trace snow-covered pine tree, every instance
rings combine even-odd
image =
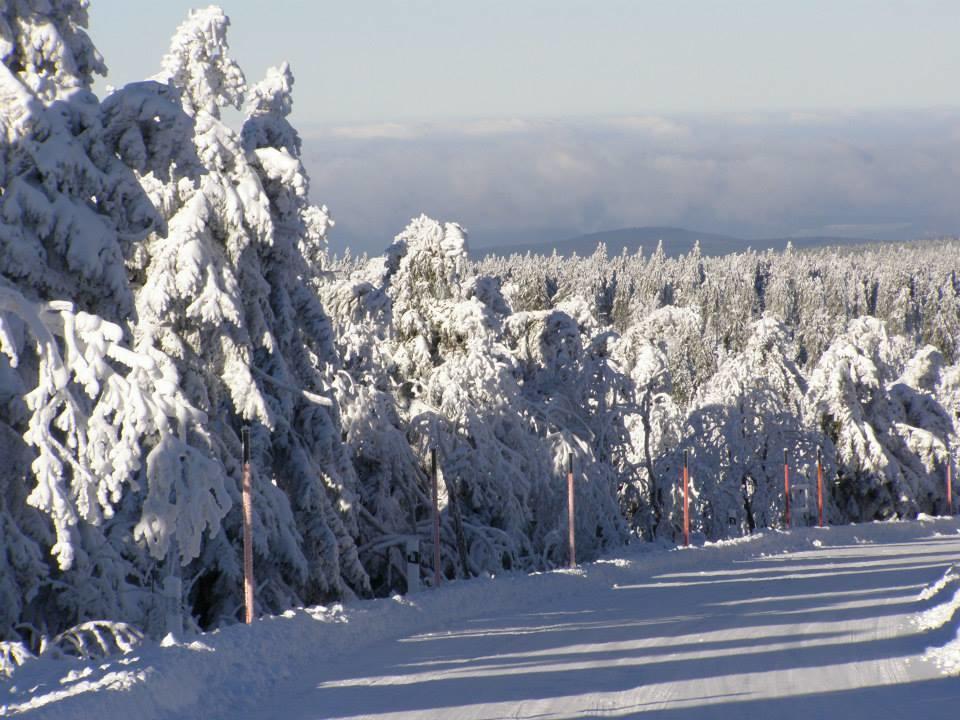
[[[346,446],[342,441],[337,407],[329,395],[339,367],[333,342],[331,324],[319,301],[313,281],[324,268],[309,264],[307,257],[321,263],[325,255],[325,236],[329,221],[326,208],[311,206],[307,198],[309,182],[300,159],[300,138],[287,119],[292,107],[293,75],[287,64],[268,70],[267,77],[248,92],[248,116],[242,130],[244,148],[251,158],[269,200],[273,230],[271,243],[255,245],[260,274],[270,291],[251,312],[263,317],[271,331],[254,336],[254,371],[267,382],[263,389],[276,421],[267,454],[272,460],[272,475],[290,497],[309,573],[304,600],[315,601],[353,591],[369,593],[369,580],[357,557],[356,475]]]
[[[545,310],[552,308],[558,289],[556,276],[543,272],[542,258],[535,258],[529,254],[525,257],[516,254],[511,256],[507,264],[506,272],[502,276],[504,297],[514,312]],[[556,262],[556,255],[552,261]]]
[[[308,360],[314,348],[330,351],[329,330],[317,305],[309,299],[298,235],[323,234],[322,219],[305,205],[306,179],[300,172],[294,133],[284,121],[284,87],[269,78],[254,97],[252,123],[265,132],[286,131],[290,143],[251,152],[251,158],[269,157],[276,161],[266,169],[261,158],[252,167],[240,136],[221,122],[220,109],[241,104],[245,88],[242,72],[229,55],[225,34],[229,21],[218,7],[192,12],[175,34],[154,84],[140,84],[122,91],[133,95],[117,104],[113,117],[134,116],[130,110],[153,112],[173,130],[185,126],[191,134],[177,139],[199,163],[179,162],[167,152],[171,144],[130,131],[131,157],[155,146],[157,155],[146,154],[141,180],[162,212],[168,232],[149,235],[137,259],[137,346],[157,348],[173,357],[190,401],[207,412],[213,455],[226,467],[234,509],[224,521],[225,531],[203,547],[201,557],[183,572],[190,604],[204,625],[232,616],[240,605],[239,541],[240,426],[251,424],[255,485],[255,551],[260,606],[276,610],[323,595],[343,593],[341,568],[362,592],[365,579],[351,555],[351,534],[326,496],[337,495],[339,478],[350,469],[337,449],[340,436],[319,383],[324,359]],[[311,543],[306,557],[297,516],[276,472],[289,463],[312,474],[302,487],[295,476],[288,487],[307,488],[293,500],[296,507],[329,508],[329,514],[304,517]],[[292,283],[291,293],[271,293],[271,280]],[[159,104],[168,99],[175,101],[180,114],[160,112]],[[321,492],[319,466],[333,478],[332,486]],[[273,189],[274,207],[260,177]],[[277,232],[275,221],[290,224]],[[309,310],[296,318],[296,307]],[[276,185],[290,180],[289,190]]]
[[[960,363],[956,363],[943,369],[935,389],[935,396],[952,421],[952,431],[947,449],[951,472],[951,482],[953,487],[951,500],[954,508],[960,508],[960,502],[957,498],[960,493],[960,480],[957,475],[960,464],[957,453],[960,448]],[[941,471],[946,474],[946,467]]]
[[[222,476],[203,456],[204,436],[194,427],[203,420],[179,392],[177,373],[161,352],[131,350],[129,330],[115,321],[125,321],[134,307],[124,265],[139,238],[161,223],[133,174],[114,153],[101,124],[100,104],[89,90],[93,72],[104,72],[103,63],[84,31],[87,2],[68,0],[56,3],[9,1],[0,10],[0,84],[4,97],[0,117],[3,126],[0,210],[0,321],[3,350],[3,437],[11,458],[34,459],[2,468],[3,514],[11,538],[6,565],[17,573],[21,596],[9,606],[40,632],[52,632],[84,619],[107,617],[147,625],[162,611],[152,589],[159,579],[147,552],[180,534],[182,556],[196,555],[203,532],[215,533],[229,502],[218,483]],[[50,549],[56,563],[37,576],[37,548]],[[177,520],[165,511],[174,490],[188,507]],[[185,471],[200,471],[206,482],[186,487],[179,485]],[[50,519],[43,521],[22,504],[26,501]],[[21,431],[30,451],[14,439]],[[130,542],[134,534],[144,538],[143,546]],[[27,497],[26,484],[36,483]],[[32,465],[33,482],[25,476]]]
[[[909,496],[914,504],[910,514],[916,511],[931,514],[945,506],[946,495],[944,479],[945,467],[950,460],[950,447],[956,447],[956,415],[951,410],[951,394],[947,387],[952,377],[945,365],[942,353],[931,345],[925,345],[919,349],[907,363],[901,375],[887,387],[893,421],[885,433],[898,439],[890,448],[903,468],[900,492]]]
[[[656,342],[665,353],[672,383],[674,400],[681,409],[690,402],[699,385],[711,375],[715,363],[714,348],[702,336],[703,319],[699,308],[667,305],[648,313],[636,325],[642,334]]]
[[[806,405],[808,422],[821,429],[836,445],[838,473],[835,492],[838,506],[846,519],[865,520],[913,516],[919,511],[931,512],[937,493],[932,485],[935,468],[946,461],[951,422],[941,406],[912,385],[930,374],[929,365],[938,359],[928,351],[923,351],[910,363],[910,343],[901,337],[889,336],[882,321],[864,317],[850,322],[846,333],[834,339],[810,376]]]
[[[386,289],[389,275],[396,269],[385,256],[363,262],[357,270],[344,261],[349,269],[336,272],[325,272],[314,278],[314,283],[329,314],[342,371],[337,374],[333,384],[341,411],[343,433],[357,477],[360,558],[370,578],[373,591],[380,596],[405,589],[406,560],[403,551],[406,538],[419,535],[425,539],[432,536],[428,528],[430,500],[425,467],[407,439],[407,423],[401,416],[418,384],[396,377],[390,344],[392,308]]]
[[[612,389],[627,384],[619,369],[609,362],[608,341],[614,339],[604,331],[597,339],[598,348],[585,354],[583,335],[590,339],[592,315],[582,299],[570,298],[554,310],[513,313],[504,320],[504,339],[511,351],[522,386],[522,397],[537,435],[546,441],[551,453],[551,467],[556,478],[564,477],[568,456],[573,456],[576,476],[578,557],[590,558],[606,547],[617,544],[624,538],[625,524],[619,509],[618,488],[621,479],[615,470],[606,447],[600,448],[601,439],[621,439],[623,416],[622,398],[614,400]],[[567,521],[563,514],[567,499],[556,480],[548,480],[538,502],[560,517],[558,521],[538,521],[538,547],[542,545],[544,557],[554,564],[565,560]],[[579,316],[584,325],[579,324],[573,315]]]
[[[804,428],[802,411],[805,383],[792,360],[785,329],[779,321],[767,317],[752,324],[746,348],[741,352],[729,356],[696,395],[686,422],[689,432],[681,443],[691,448],[698,485],[698,522],[709,539],[738,536],[759,527],[781,526],[784,511],[783,450],[787,449],[795,480],[810,476],[815,460],[817,447],[823,445],[823,437]]]
[[[670,496],[673,478],[660,478],[655,471],[655,463],[662,456],[671,452],[678,446],[682,417],[672,398],[672,386],[667,357],[663,349],[639,327],[632,327],[616,341],[611,356],[628,379],[623,389],[624,399],[626,405],[625,428],[630,435],[626,459],[629,474],[621,480],[620,501],[624,514],[631,526],[641,532],[646,539],[652,539],[658,526],[663,518],[665,505]]]
[[[82,621],[101,618],[131,622],[153,631],[162,631],[167,609],[153,587],[165,580],[170,568],[160,574],[157,565],[173,547],[177,566],[198,556],[204,534],[215,536],[230,504],[219,464],[208,458],[209,440],[203,429],[206,418],[189,404],[178,388],[179,379],[171,361],[157,351],[134,352],[126,344],[122,327],[76,309],[69,301],[31,302],[12,287],[0,284],[0,311],[4,317],[3,350],[12,365],[34,367],[36,386],[22,398],[30,414],[25,438],[37,455],[30,466],[37,482],[26,501],[51,517],[54,533],[50,552],[56,560],[49,588],[37,593],[37,606],[31,611],[38,627],[50,631]]]
[[[12,0],[0,8],[0,96],[0,119],[3,147],[0,165],[0,272],[26,290],[30,297],[69,298],[86,310],[114,320],[123,319],[133,309],[123,261],[133,242],[156,223],[156,214],[130,171],[105,147],[98,100],[90,90],[94,73],[106,73],[102,60],[85,33],[87,1],[69,0],[53,3]]]
[[[468,299],[466,234],[456,223],[441,224],[423,215],[413,220],[388,249],[390,271],[387,288],[394,319],[393,354],[396,378],[408,384],[410,401],[404,413],[413,445],[425,467],[431,449],[436,447],[443,483],[445,513],[444,561],[446,575],[470,574],[529,564],[532,551],[528,536],[528,520],[531,474],[518,470],[524,456],[511,445],[523,441],[502,427],[514,420],[516,386],[509,373],[509,353],[497,340],[501,317],[475,294]],[[467,567],[461,567],[457,521],[458,512],[462,521]],[[479,295],[491,301],[497,294],[481,291]]]
[[[35,482],[31,476],[30,467],[34,457],[23,436],[29,421],[29,411],[23,398],[29,391],[13,349],[18,336],[17,322],[9,311],[0,311],[0,344],[4,349],[0,354],[0,457],[5,458],[0,473],[0,535],[3,539],[0,551],[0,641],[17,639],[14,628],[27,619],[27,607],[43,589],[48,581],[47,549],[54,544],[47,519],[37,509],[27,505],[27,497]]]

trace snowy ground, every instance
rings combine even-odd
[[[639,545],[577,570],[455,583],[408,598],[303,610],[179,642],[143,645],[130,655],[93,663],[41,660],[29,662],[0,687],[0,713],[35,718],[242,718],[300,720],[327,718],[564,718],[654,716],[672,718],[924,718],[960,718],[960,576],[960,519],[929,520],[768,533],[744,541],[682,550]]]

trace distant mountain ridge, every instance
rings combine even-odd
[[[608,256],[620,255],[624,250],[633,255],[641,246],[647,255],[653,252],[662,240],[665,255],[675,257],[690,252],[698,241],[702,255],[715,256],[746,251],[749,247],[758,250],[784,250],[789,241],[797,249],[838,245],[846,245],[882,242],[871,238],[857,238],[830,236],[822,236],[758,239],[748,239],[675,227],[650,226],[646,227],[626,228],[587,234],[555,242],[543,242],[471,248],[470,255],[476,259],[491,255],[507,256],[515,254],[551,255],[554,251],[563,256],[592,254],[600,243],[606,243]]]

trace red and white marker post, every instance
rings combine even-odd
[[[823,518],[823,494],[822,471],[822,466],[821,449],[818,447],[817,456],[817,495],[818,517],[818,527],[824,527]]]
[[[244,426],[241,431],[243,465],[242,488],[243,544],[244,592],[245,620],[248,625],[252,623],[254,612],[253,540],[252,533],[252,483],[250,463],[250,432],[248,426]]]
[[[954,515],[952,496],[952,478],[951,473],[952,463],[952,459],[948,458],[946,470],[946,485],[947,503],[948,515]]]
[[[790,491],[789,476],[788,453],[786,447],[783,454],[784,456],[784,478],[785,500],[785,528],[789,529],[791,525],[790,508]]]
[[[434,564],[434,587],[439,587],[441,580],[440,526],[439,503],[437,461],[436,448],[431,448],[431,476],[432,480],[433,526]]]
[[[689,533],[690,528],[689,519],[689,483],[688,460],[688,452],[686,449],[684,452],[683,477],[683,526],[684,546],[689,546]]]
[[[568,530],[569,552],[569,567],[574,568],[576,564],[575,525],[575,497],[574,486],[573,463],[573,457],[572,453],[568,453],[568,471],[567,475],[568,495]]]

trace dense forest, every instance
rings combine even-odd
[[[216,7],[193,12],[177,31],[155,77],[95,97],[91,81],[106,68],[86,32],[86,0],[11,0],[0,5],[0,494],[0,640],[32,649],[85,621],[109,619],[161,636],[176,615],[190,628],[214,628],[242,616],[240,428],[251,427],[258,613],[336,599],[406,591],[404,540],[420,538],[423,582],[433,581],[430,454],[435,449],[440,470],[441,570],[445,578],[554,567],[567,561],[566,468],[572,456],[576,480],[578,558],[587,559],[624,542],[675,542],[679,537],[678,477],[685,451],[690,461],[694,537],[711,541],[783,525],[783,452],[795,477],[794,524],[814,521],[810,491],[818,451],[827,477],[826,513],[830,523],[862,522],[946,511],[945,475],[960,425],[960,241],[948,240],[892,246],[667,258],[659,248],[635,255],[572,258],[519,256],[470,261],[463,227],[418,216],[373,259],[329,256],[325,238],[336,229],[327,208],[311,204],[299,137],[290,123],[294,74],[284,63],[249,85],[226,45],[227,17]],[[228,107],[243,108],[242,128],[231,129],[220,113]]]

